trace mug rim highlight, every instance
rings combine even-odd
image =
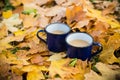
[[[70,27],[66,24],[64,23],[57,22],[49,24],[45,27],[44,31],[45,29],[45,33],[46,32],[53,35],[64,35],[70,32],[71,31]],[[55,34],[51,32],[47,31],[47,29],[50,25],[54,25],[52,24],[58,24],[65,25],[69,30],[67,32],[60,34]]]
[[[88,47],[92,45],[94,41],[93,37],[89,34],[84,32],[75,32],[73,33],[71,33],[66,36],[65,40],[67,45],[77,48],[83,48]],[[88,35],[92,40],[92,41],[89,45],[81,47],[71,45],[67,40],[68,37],[72,34],[76,34],[77,33],[79,33],[77,34],[81,33]]]

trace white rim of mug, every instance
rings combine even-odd
[[[45,32],[50,33],[48,34],[59,35],[63,35],[69,33],[71,31],[70,27],[66,24],[64,23],[56,22],[54,23],[48,24],[45,28]],[[69,28],[69,31],[66,32],[61,34],[55,34],[47,31],[47,29],[50,25],[54,25],[52,24],[60,24],[64,25]]]
[[[76,32],[68,34],[66,38],[65,39],[65,40],[67,44],[67,45],[78,48],[83,48],[88,47],[92,45],[94,41],[92,36],[89,34],[85,32]],[[77,33],[82,33],[86,34],[91,37],[92,41],[88,46],[78,47],[79,46],[74,46],[70,44],[67,42],[67,38],[72,34],[76,34]]]

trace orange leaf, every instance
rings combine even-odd
[[[85,17],[85,10],[84,12],[81,6],[74,6],[72,9],[68,8],[66,10],[67,23],[69,24],[73,21],[79,21],[84,19]]]

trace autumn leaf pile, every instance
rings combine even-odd
[[[104,10],[99,10],[95,9],[91,2],[88,0],[8,0],[11,5],[12,5],[12,9],[2,10],[2,19],[0,22],[0,80],[115,80],[120,79],[119,77],[120,73],[120,22],[117,20],[115,15],[111,15],[111,12],[114,12],[115,7],[119,5],[118,1],[109,2]],[[92,35],[94,39],[94,41],[100,42],[103,46],[103,51],[98,55],[92,58],[90,62],[86,61],[82,61],[79,59],[73,59],[65,58],[66,54],[65,52],[59,53],[54,53],[49,51],[46,44],[38,39],[36,35],[37,31],[41,29],[44,29],[49,23],[59,22],[64,23],[70,26],[71,30],[73,30],[73,32],[79,31],[84,32],[86,32]],[[46,39],[46,35],[43,33],[38,34],[45,39]],[[8,6],[4,7],[8,9]],[[74,64],[70,64],[74,62]]]

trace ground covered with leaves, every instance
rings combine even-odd
[[[120,80],[120,1],[118,0],[63,0],[3,0],[5,1],[0,1],[0,10],[1,8],[0,15],[0,80]],[[99,42],[101,43],[103,47],[103,51],[99,54],[92,58],[91,61],[83,61],[79,59],[74,58],[76,59],[65,58],[66,54],[65,52],[57,53],[50,52],[47,48],[47,45],[41,41],[37,38],[36,34],[38,30],[43,29],[49,24],[56,22],[60,22],[69,25],[73,32],[80,31],[89,33],[94,39],[94,41]],[[43,33],[40,34],[45,40],[47,36]]]

